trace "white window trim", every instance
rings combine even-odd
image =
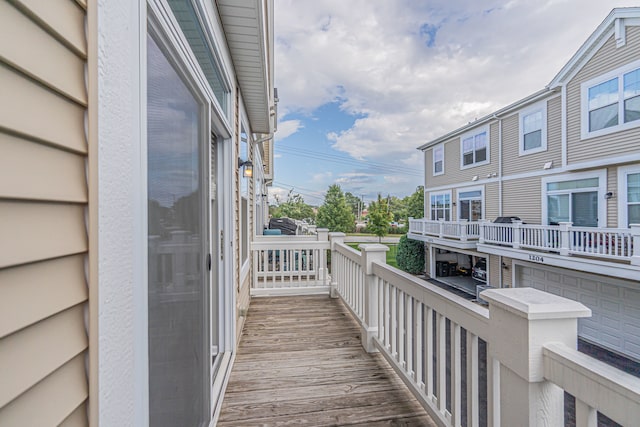
[[[607,190],[607,172],[604,168],[603,170],[592,171],[559,175],[545,177],[541,179],[541,194],[542,224],[546,225],[548,222],[547,184],[550,183],[579,180],[593,178],[598,178],[598,217],[597,228],[602,228],[607,226],[607,208],[604,197]]]
[[[481,198],[482,205],[481,220],[486,218],[485,212],[486,208],[485,197],[485,185],[479,185],[481,186],[463,187],[456,188],[456,220],[461,220],[461,204],[460,193],[462,192],[477,191],[481,192],[480,200]]]
[[[431,212],[432,208],[431,199],[432,196],[436,196],[449,195],[450,204],[449,207],[449,217],[451,221],[453,219],[452,214],[452,207],[451,205],[453,201],[452,196],[452,191],[450,190],[446,190],[448,191],[430,192],[428,195],[428,216],[426,213],[424,217],[428,217],[430,221],[431,219]]]
[[[635,165],[632,165],[618,168],[618,192],[617,196],[618,200],[618,228],[627,228],[628,214],[627,203],[628,205],[627,184],[627,175],[631,174],[640,173],[640,163]]]
[[[547,151],[547,101],[544,100],[529,107],[519,112],[519,156],[522,156]],[[543,112],[542,113],[541,146],[537,148],[526,150],[524,148],[524,118],[539,111]]]
[[[638,60],[587,81],[581,84],[581,139],[587,139],[625,130],[633,128],[640,127],[640,120],[636,120],[628,123],[623,123],[624,113],[624,106],[622,90],[623,80],[623,75],[640,67],[640,60]],[[618,125],[595,131],[589,133],[589,122],[588,93],[589,89],[594,86],[612,79],[618,77]]]
[[[432,152],[432,174],[433,176],[437,176],[444,175],[445,171],[445,147],[444,143],[443,143],[433,147]],[[435,158],[436,150],[442,150],[442,171],[440,172],[436,172],[435,169],[436,162]]]
[[[489,126],[482,126],[484,127],[477,128],[464,134],[460,136],[460,170],[468,169],[488,164],[490,163],[490,147],[491,143],[490,132]],[[481,162],[475,162],[468,165],[464,165],[464,160],[463,141],[470,136],[474,136],[484,132],[486,132],[487,138],[486,136],[487,143],[486,148],[487,152],[486,156],[486,160]]]

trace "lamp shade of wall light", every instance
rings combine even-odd
[[[253,165],[251,161],[243,161],[242,159],[238,158],[238,169],[243,168],[243,177],[248,178],[252,177],[253,175]]]

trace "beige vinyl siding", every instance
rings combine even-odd
[[[640,134],[640,127],[616,132],[602,136],[581,140],[581,83],[618,68],[640,58],[640,27],[627,27],[627,40],[625,46],[616,48],[615,38],[611,35],[607,41],[567,85],[567,159],[570,164],[623,155],[629,153],[637,153]]]
[[[85,84],[86,45],[85,36],[85,10],[74,0],[0,2],[0,153],[0,272],[0,425],[32,426],[41,425],[87,426],[86,402],[89,394],[85,361],[88,344],[85,320],[88,291],[85,270],[88,243],[86,226],[87,202],[85,113],[87,104]]]
[[[501,262],[504,264],[504,268],[502,269],[503,281],[503,288],[508,288],[513,287],[512,272],[513,271],[512,260],[511,258],[503,257]]]
[[[551,99],[547,100],[547,150],[540,152],[521,156],[519,150],[520,138],[519,114],[515,114],[505,118],[503,122],[503,175],[505,176],[527,172],[538,171],[542,171],[543,165],[551,160],[556,168],[562,164],[562,140],[561,117],[561,97],[556,97]]]
[[[532,224],[540,224],[542,215],[541,208],[541,181],[539,177],[522,178],[503,182],[503,216],[515,216],[519,217],[525,222]]]
[[[487,256],[487,264],[489,272],[489,279],[487,283],[488,284],[494,287],[499,287],[500,283],[500,277],[501,271],[499,259],[499,256],[491,254]]]
[[[499,128],[497,122],[493,122],[489,127],[489,147],[490,163],[485,165],[461,169],[461,150],[459,137],[453,138],[444,143],[444,174],[433,177],[433,148],[430,148],[425,151],[425,166],[426,188],[438,187],[448,185],[466,183],[472,184],[472,178],[477,175],[480,179],[484,178],[488,174],[498,172],[498,150]]]
[[[485,185],[484,192],[484,201],[485,205],[484,208],[484,219],[493,220],[499,216],[499,185],[496,181]]]

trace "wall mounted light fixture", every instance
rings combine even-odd
[[[607,192],[606,194],[605,192],[604,198],[607,200],[612,199],[614,197],[614,193],[612,192]]]
[[[252,162],[248,160],[246,161],[245,161],[240,158],[238,158],[238,169],[243,168],[243,177],[248,178],[252,177],[253,175],[253,166]]]

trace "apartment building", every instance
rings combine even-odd
[[[0,1],[0,312],[0,426],[84,425],[143,426],[209,425],[215,422],[248,301],[251,257],[247,256],[252,235],[263,228],[266,215],[265,195],[273,177],[273,136],[277,101],[273,84],[273,0],[109,0],[4,1]]]
[[[594,316],[579,320],[579,335],[582,339],[640,361],[640,224],[640,201],[640,8],[621,8],[613,10],[545,88],[525,98],[419,147],[425,154],[425,218],[411,220],[409,237],[427,242],[427,275],[447,282],[449,274],[466,275],[476,266],[475,283],[495,287],[533,287],[582,302],[592,310]]]

